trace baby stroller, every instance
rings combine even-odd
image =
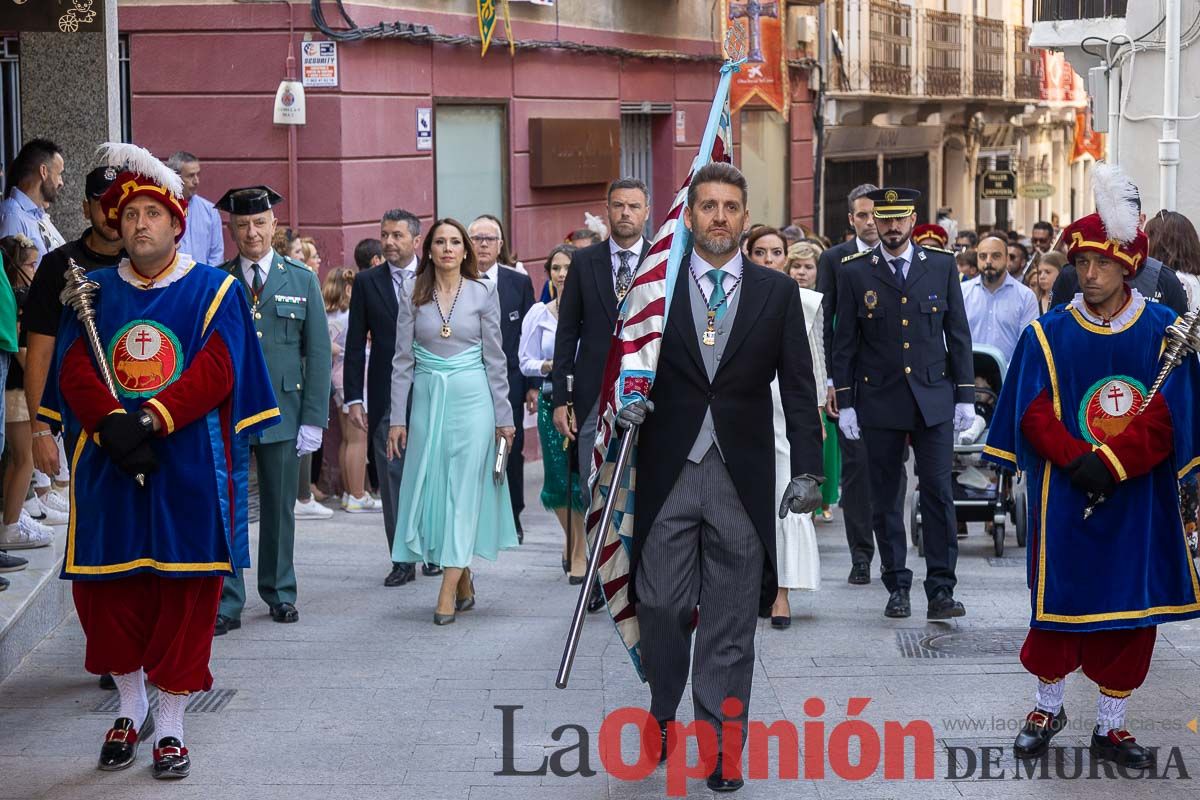
[[[1017,546],[1025,547],[1027,530],[1025,481],[982,461],[982,454],[995,405],[1007,370],[1007,364],[1001,351],[989,345],[975,345],[973,349],[976,417],[975,424],[967,430],[956,434],[952,466],[952,484],[956,516],[959,523],[981,522],[989,524],[996,557],[1003,556],[1007,519],[1013,523]],[[920,555],[924,556],[918,488],[912,493],[910,508],[910,536]]]

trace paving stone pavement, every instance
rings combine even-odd
[[[148,749],[125,773],[100,773],[94,768],[100,740],[115,714],[94,709],[110,699],[82,669],[82,635],[71,616],[0,685],[0,799],[128,799],[157,797],[269,800],[561,800],[631,800],[666,796],[665,769],[633,783],[610,776],[599,763],[599,730],[605,714],[623,706],[646,707],[649,693],[637,679],[607,617],[589,616],[568,690],[553,687],[575,591],[558,568],[561,536],[552,517],[536,506],[541,464],[530,463],[525,546],[476,567],[477,607],[450,626],[437,628],[430,622],[439,579],[424,578],[397,590],[381,586],[389,565],[379,516],[338,513],[328,522],[302,522],[297,537],[300,623],[274,625],[257,597],[248,604],[242,629],[215,640],[212,663],[217,689],[236,691],[222,709],[187,716],[187,743],[196,761],[190,779],[167,787],[150,778]],[[841,522],[818,526],[822,569],[821,591],[793,597],[794,625],[781,633],[760,622],[751,716],[758,721],[790,720],[802,734],[802,744],[836,738],[852,698],[871,698],[857,718],[886,733],[885,722],[929,721],[935,736],[933,779],[915,780],[911,742],[902,781],[885,779],[882,763],[861,781],[840,778],[827,758],[823,780],[782,780],[773,746],[769,778],[749,781],[737,797],[848,800],[1047,797],[1194,798],[1200,794],[1200,736],[1184,727],[1200,713],[1200,624],[1164,626],[1147,685],[1129,705],[1142,742],[1180,750],[1166,780],[1088,777],[1092,760],[1083,753],[1077,780],[1073,750],[1065,750],[1065,776],[1033,780],[1015,774],[1008,746],[1032,699],[1032,683],[1016,659],[1028,611],[1020,550],[1009,540],[1011,560],[989,562],[991,543],[977,529],[960,545],[958,594],[969,615],[951,624],[926,624],[916,594],[912,620],[885,621],[883,586],[852,587],[845,582],[849,564]],[[566,724],[586,728],[591,776],[504,775],[504,725],[498,706],[522,706],[512,712],[512,767],[527,772],[579,738]],[[1075,726],[1059,738],[1069,745],[1084,743],[1094,717],[1094,687],[1077,674],[1068,685],[1067,708]],[[686,783],[689,797],[711,797],[700,779]],[[947,747],[955,747],[958,779],[948,778]],[[626,758],[635,760],[635,733],[624,730]],[[808,698],[819,698],[826,711],[805,712]],[[809,735],[803,724],[824,723],[824,735]],[[578,751],[560,757],[569,769],[578,764]],[[986,754],[991,764],[986,779],[979,761]],[[967,775],[968,751],[975,755],[975,770]],[[691,719],[686,694],[680,719]],[[860,761],[856,744],[848,763]]]

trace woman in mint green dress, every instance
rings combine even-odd
[[[504,475],[495,480],[492,473],[499,441],[504,439],[511,448],[515,432],[502,345],[497,287],[478,273],[476,258],[464,226],[454,219],[435,221],[426,240],[415,278],[405,281],[400,293],[392,383],[389,458],[404,454],[405,464],[400,488],[393,558],[396,562],[440,564],[444,571],[433,622],[441,626],[455,621],[457,612],[474,608],[475,594],[469,566],[474,555],[493,561],[501,549],[517,547],[518,541]],[[412,395],[411,413],[406,417],[410,387]]]

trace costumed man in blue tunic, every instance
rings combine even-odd
[[[190,693],[212,688],[209,666],[213,625],[224,579],[249,566],[247,525],[248,435],[277,421],[279,412],[238,279],[176,251],[187,221],[180,177],[142,148],[111,143],[100,150],[108,164],[122,170],[101,200],[109,225],[120,230],[128,257],[117,266],[88,273],[100,287],[94,300],[99,338],[119,398],[108,389],[78,318],[64,314],[40,417],[62,426],[71,457],[71,512],[62,577],[73,582],[74,601],[86,639],[85,667],[94,674],[112,673],[120,695],[120,716],[106,735],[98,764],[101,770],[121,770],[133,764],[139,741],[149,735],[146,679],[161,690],[152,726],[158,731],[152,772],[157,779],[186,777],[191,764],[183,739],[183,713]]]
[[[1013,750],[1019,759],[1040,757],[1067,720],[1063,704],[1065,677],[1078,668],[1099,686],[1097,721],[1089,747],[1096,758],[1139,769],[1151,767],[1155,757],[1125,729],[1126,703],[1147,676],[1159,623],[1200,617],[1200,581],[1189,553],[1178,511],[1178,481],[1200,467],[1200,440],[1194,398],[1200,395],[1200,367],[1193,356],[1168,375],[1159,392],[1151,396],[1168,327],[1177,314],[1126,285],[1147,258],[1147,238],[1139,228],[1134,186],[1116,168],[1098,164],[1094,177],[1099,212],[1076,221],[1063,233],[1083,291],[1034,322],[1022,333],[997,405],[984,457],[1000,466],[1024,471],[1029,489],[1028,583],[1031,595],[1031,627],[1021,652],[1021,662],[1038,680],[1036,704],[1016,738]],[[1103,498],[1086,519],[1085,508]]]

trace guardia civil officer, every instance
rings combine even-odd
[[[295,488],[298,482],[300,457],[319,449],[327,423],[331,381],[331,346],[318,277],[302,263],[277,254],[271,245],[277,222],[272,208],[284,199],[266,186],[230,190],[215,205],[229,214],[229,229],[239,254],[222,266],[242,282],[280,409],[280,424],[252,438],[260,500],[260,526],[257,568],[259,595],[268,606],[274,622],[289,623],[298,621],[296,576],[293,564]],[[246,595],[242,573],[225,581],[215,628],[216,636],[240,627]]]
[[[846,257],[839,272],[832,366],[841,430],[847,438],[865,440],[870,473],[873,524],[881,557],[883,583],[890,593],[884,616],[899,618],[909,617],[912,573],[906,566],[907,544],[903,519],[903,461],[907,439],[912,441],[920,484],[920,504],[927,571],[928,619],[945,619],[965,615],[964,606],[953,598],[957,544],[951,480],[951,462],[954,431],[965,429],[974,418],[974,383],[970,333],[954,257],[949,251],[911,243],[919,191],[887,187],[870,193],[881,241],[871,250]]]

